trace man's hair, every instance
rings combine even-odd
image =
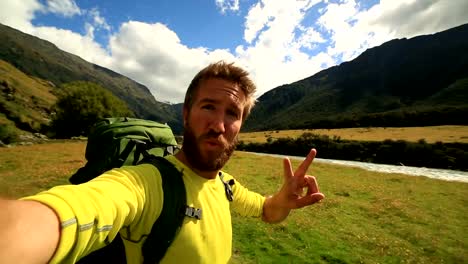
[[[242,121],[246,119],[255,103],[254,95],[256,91],[256,87],[253,81],[248,77],[249,73],[243,69],[237,66],[234,66],[234,63],[227,63],[223,61],[218,61],[220,62],[212,63],[203,69],[194,77],[189,86],[185,95],[184,106],[187,110],[191,109],[195,95],[199,88],[201,82],[208,79],[220,79],[232,82],[239,86],[245,94],[246,100],[244,107]]]

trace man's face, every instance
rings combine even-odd
[[[201,82],[198,90],[195,94],[191,108],[189,109],[184,108],[184,125],[185,123],[183,150],[187,159],[192,167],[201,171],[215,171],[221,169],[225,164],[234,151],[237,140],[237,136],[241,128],[244,105],[246,100],[244,92],[234,83],[220,79],[209,79]]]

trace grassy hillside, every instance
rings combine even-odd
[[[317,163],[310,168],[309,173],[317,177],[321,190],[327,196],[320,204],[293,212],[284,223],[272,225],[262,223],[258,219],[244,218],[234,214],[233,219],[233,256],[232,263],[468,263],[468,245],[466,213],[468,209],[468,184],[436,180],[423,177],[414,177],[397,174],[374,173],[355,168]],[[84,163],[85,142],[57,142],[46,144],[8,148],[0,148],[0,196],[18,197],[29,195],[58,184],[66,183],[69,176]],[[236,152],[225,169],[250,189],[265,194],[270,194],[276,191],[282,182],[282,160],[269,157],[262,157],[241,152]],[[298,165],[298,161],[293,161],[294,167]]]
[[[21,71],[31,76],[35,76],[49,81],[58,86],[64,83],[80,80],[94,82],[109,90],[115,95],[127,103],[131,110],[133,110],[138,117],[164,122],[169,122],[176,130],[181,128],[181,122],[175,119],[175,115],[169,105],[156,101],[154,97],[147,87],[129,78],[111,70],[88,62],[77,56],[63,51],[59,49],[52,43],[24,33],[4,25],[0,24],[0,58],[8,62]]]
[[[51,106],[55,103],[56,98],[53,92],[55,88],[53,84],[47,81],[35,77],[29,76],[20,71],[7,62],[0,60],[0,124],[16,123],[18,127],[24,130],[40,130],[40,127],[49,123],[50,119],[50,113]]]

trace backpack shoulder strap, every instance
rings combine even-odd
[[[155,166],[160,172],[162,180],[162,186],[164,198],[163,207],[160,216],[154,223],[151,231],[143,245],[142,252],[145,263],[159,263],[164,256],[167,250],[175,238],[182,225],[185,216],[186,200],[186,191],[181,172],[176,169],[174,165],[162,157],[153,156],[149,155],[140,163],[149,163]],[[110,244],[101,249],[91,253],[77,262],[81,264],[116,263],[126,263],[125,246],[119,233]]]
[[[160,216],[153,225],[152,229],[145,242],[142,249],[142,253],[144,258],[144,263],[159,263],[164,256],[167,250],[175,238],[181,227],[185,216],[186,203],[187,203],[185,187],[182,176],[182,172],[178,171],[172,163],[162,157],[152,156],[148,159],[143,160],[143,163],[150,163],[157,167],[161,175],[164,200],[163,207]]]

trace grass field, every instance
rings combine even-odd
[[[82,141],[72,141],[68,142],[57,142],[46,144],[39,144],[27,146],[20,146],[9,148],[0,148],[0,196],[6,196],[14,198],[32,194],[59,184],[64,184],[68,183],[68,177],[80,167],[85,164],[84,151],[85,153],[86,142]]]
[[[287,220],[282,223],[273,225],[263,223],[257,219],[245,218],[233,215],[233,256],[232,263],[468,263],[468,223],[466,216],[468,212],[468,183],[450,182],[420,177],[370,172],[361,169],[320,163],[312,165],[308,173],[315,175],[326,198],[320,204],[293,212]],[[85,142],[59,142],[46,144],[8,148],[0,148],[0,196],[19,197],[31,194],[58,184],[66,183],[69,176],[84,163]],[[236,152],[224,170],[237,176],[238,180],[250,189],[263,194],[270,194],[276,191],[282,182],[282,167],[280,159],[258,156],[242,152]],[[296,167],[300,162],[293,161]]]
[[[241,133],[239,139],[247,143],[254,142],[267,142],[267,138],[271,137],[272,139],[289,137],[295,138],[306,132],[330,136],[331,137],[336,136],[342,139],[368,141],[382,141],[386,139],[399,140],[404,140],[412,142],[415,142],[422,139],[429,143],[434,143],[438,141],[445,142],[459,142],[468,143],[468,126],[434,126],[430,127],[424,127],[380,128],[356,128],[334,129],[320,129],[298,130],[286,130],[257,132]]]

